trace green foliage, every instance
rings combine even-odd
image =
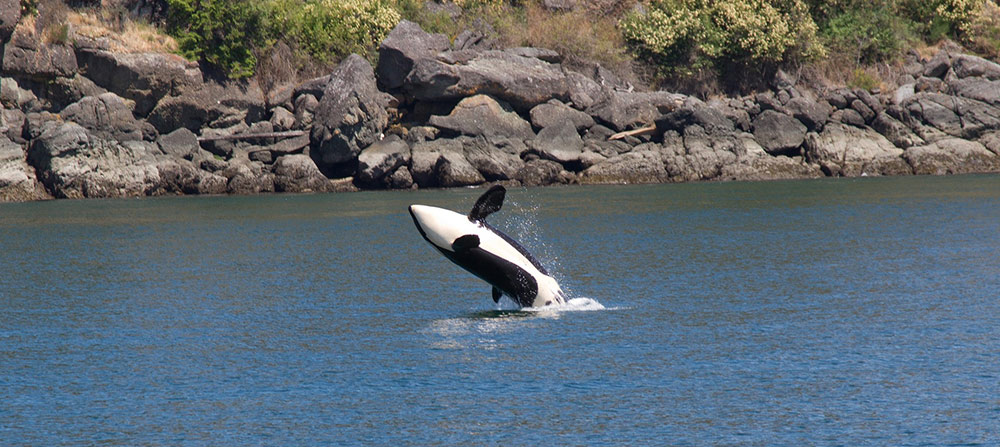
[[[883,5],[879,7],[871,6],[867,8],[851,9],[836,13],[825,23],[821,34],[831,52],[859,63],[870,63],[891,60],[897,56],[902,50],[906,33],[896,17]]]
[[[236,78],[251,76],[254,72],[257,62],[254,50],[269,45],[268,18],[260,2],[249,0],[168,0],[168,12],[167,25],[168,31],[176,38],[181,54],[191,59],[202,59],[221,68],[228,76]]]
[[[374,50],[377,45],[400,20],[400,15],[386,1],[344,0],[317,0],[298,5],[293,11],[286,11],[286,16],[290,18],[290,26],[286,27],[289,36],[303,50],[316,60],[327,62],[340,59],[352,53],[358,53],[374,59]],[[295,2],[285,1],[293,6]]]
[[[281,39],[321,63],[336,61],[354,52],[373,57],[375,45],[398,23],[400,16],[385,0],[343,0],[168,0],[167,30],[177,39],[181,54],[188,58],[203,60],[221,68],[228,76],[236,78],[253,75],[257,67],[257,54],[268,51],[277,40]]]
[[[668,72],[681,73],[691,68],[708,67],[746,67],[775,64],[820,56],[823,52],[816,39],[816,26],[809,14],[808,7],[799,0],[658,0],[651,3],[645,13],[633,12],[622,19],[619,26],[624,37],[640,55],[653,60]]]

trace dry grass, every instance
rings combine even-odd
[[[504,38],[514,45],[539,47],[555,50],[566,58],[570,66],[591,61],[597,62],[610,69],[614,70],[628,64],[631,59],[628,54],[623,40],[616,28],[617,21],[611,16],[593,16],[584,9],[565,12],[548,11],[536,3],[531,3],[526,8],[524,19],[525,23],[516,25],[507,31],[509,35]]]
[[[103,41],[108,43],[110,51],[120,53],[163,52],[176,52],[177,44],[173,38],[159,31],[153,26],[132,20],[123,20],[118,26],[110,25],[109,21],[91,12],[84,12],[70,11],[67,15],[67,21],[70,26],[71,33],[70,38],[81,37]]]

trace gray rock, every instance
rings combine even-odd
[[[534,134],[530,124],[513,111],[486,95],[477,95],[464,99],[458,103],[448,116],[431,116],[429,123],[434,126],[449,131],[471,136],[502,137],[525,139],[533,138]]]
[[[176,194],[197,194],[201,195],[220,194],[225,194],[227,190],[228,179],[220,175],[199,169],[193,162],[183,159],[169,158],[158,161],[156,165],[159,172],[161,181],[158,189],[152,192],[151,195]]]
[[[180,128],[172,132],[160,136],[156,142],[162,153],[172,158],[181,159],[192,160],[200,148],[196,134],[185,128]]]
[[[20,202],[46,199],[51,197],[36,177],[35,169],[27,163],[26,154],[21,145],[13,142],[4,136],[0,136],[0,202]]]
[[[983,77],[989,80],[1000,80],[1000,64],[977,56],[966,54],[955,55],[952,61],[952,68],[955,74],[958,78],[979,77]]]
[[[929,61],[924,64],[924,70],[923,75],[928,77],[939,78],[943,78],[951,67],[950,56],[946,50],[941,50],[936,53]]]
[[[912,174],[912,169],[902,158],[903,150],[896,147],[884,137],[871,129],[863,129],[842,124],[832,123],[827,125],[821,133],[812,132],[807,135],[805,143],[807,157],[811,162],[819,164],[827,174],[852,177],[866,175],[903,175]]]
[[[654,121],[660,133],[669,130],[674,130],[682,132],[690,126],[698,126],[710,135],[727,135],[735,132],[734,123],[727,116],[725,112],[714,106],[705,103],[695,98],[687,98],[681,107],[666,114]]]
[[[293,129],[296,127],[296,120],[295,115],[283,107],[279,107],[272,108],[272,114],[270,120],[275,131],[285,131]]]
[[[301,153],[310,143],[309,134],[302,134],[302,135],[281,139],[274,143],[266,147],[266,149],[275,154],[284,154]]]
[[[81,71],[98,85],[125,98],[133,100],[136,104],[135,113],[141,117],[146,117],[161,98],[167,95],[178,95],[186,91],[198,90],[202,83],[202,75],[196,64],[190,63],[179,56],[167,53],[114,53],[106,51],[86,49],[79,52],[78,56],[81,66]],[[167,132],[174,129],[160,129]]]
[[[520,157],[521,154],[527,151],[527,147],[521,140],[498,137],[489,138],[483,137],[463,138],[463,148],[465,157],[473,167],[477,169],[487,181],[498,181],[514,179],[518,171],[523,167],[524,163]]]
[[[539,133],[536,138],[530,141],[529,146],[537,152],[544,158],[558,162],[565,167],[579,169],[580,159],[583,153],[584,143],[573,124],[569,121],[563,121],[562,123],[543,128]]]
[[[402,20],[386,37],[379,46],[379,60],[376,70],[379,82],[385,89],[395,89],[402,87],[405,79],[412,69],[417,60],[424,58],[432,58],[438,53],[449,49],[451,45],[447,36],[440,34],[433,34],[423,31],[420,26],[407,20]]]
[[[881,112],[872,123],[872,128],[887,138],[894,145],[904,149],[909,147],[922,145],[926,142],[908,127],[885,112]]]
[[[951,138],[937,141],[928,145],[912,147],[906,150],[903,156],[911,165],[915,174],[934,175],[975,173],[1000,172],[1000,157],[988,150],[981,143],[955,138]]]
[[[86,97],[66,107],[60,114],[64,120],[78,123],[97,137],[123,141],[143,139],[143,122],[137,121],[132,112],[134,104],[113,93],[108,92],[95,97],[91,96]]]
[[[596,119],[617,131],[621,131],[644,125],[651,124],[663,115],[680,107],[687,98],[683,95],[666,92],[630,92],[612,91],[603,99],[589,108],[587,112]]]
[[[935,93],[919,93],[907,104],[906,109],[913,117],[924,123],[935,128],[948,135],[970,139],[974,139],[986,132],[1000,128],[1000,108],[994,107],[982,102],[971,99]]]
[[[862,119],[864,123],[871,122],[876,116],[875,111],[869,107],[866,103],[859,99],[855,99],[850,105],[851,109],[857,112]]]
[[[41,42],[41,37],[35,35],[32,27],[21,26],[16,28],[10,40],[3,47],[2,69],[4,74],[44,81],[53,79],[57,77],[73,77],[78,69],[77,60],[71,47],[63,44],[45,44]]]
[[[390,188],[395,189],[408,189],[414,186],[413,178],[409,170],[406,166],[402,166],[394,172],[392,174],[388,179]]]
[[[591,116],[583,112],[572,108],[557,100],[553,100],[546,103],[540,104],[532,108],[529,113],[533,125],[538,128],[546,128],[564,122],[569,122],[573,124],[578,132],[590,128],[596,123]]]
[[[830,121],[837,122],[844,124],[850,125],[855,127],[864,128],[866,124],[865,120],[860,113],[853,109],[841,109],[833,112],[830,117]]]
[[[583,171],[580,176],[580,182],[587,184],[627,184],[650,183],[660,183],[668,181],[669,177],[665,169],[661,156],[657,151],[635,151],[613,157],[598,163]]]
[[[194,131],[198,131],[207,123],[211,106],[202,95],[189,94],[180,96],[162,98],[149,114],[148,121],[161,133],[169,132],[178,128],[184,128]]]
[[[752,123],[753,135],[769,154],[776,155],[796,153],[804,140],[808,128],[795,118],[767,109],[755,118]]]
[[[27,120],[26,114],[18,110],[11,110],[5,109],[0,111],[0,133],[15,142],[20,143],[26,142],[23,137]]]
[[[296,128],[306,128],[311,126],[314,120],[314,114],[319,105],[317,97],[311,94],[304,94],[297,97],[295,101],[295,108]]]
[[[406,142],[395,135],[391,135],[383,140],[375,143],[362,151],[358,158],[357,175],[355,179],[358,185],[367,188],[383,188],[389,185],[386,177],[394,172],[400,167],[410,164],[410,149]]]
[[[750,181],[783,180],[814,178],[822,177],[823,173],[818,165],[804,163],[800,157],[774,156],[765,155],[761,156],[740,157],[736,163],[722,165],[719,179],[734,181]]]
[[[522,168],[515,174],[515,179],[525,186],[540,186],[569,183],[573,180],[573,176],[564,170],[558,163],[548,160],[539,159],[526,162]]]
[[[543,0],[542,5],[545,9],[556,11],[571,11],[576,8],[577,4],[577,0]]]
[[[376,87],[374,72],[371,66],[363,57],[353,54],[342,61],[331,74],[330,82],[325,88],[323,96],[317,109],[311,133],[312,149],[311,155],[317,162],[330,167],[352,161],[366,147],[382,138],[382,133],[388,125],[388,114],[385,109],[386,99]]]
[[[410,172],[415,183],[422,188],[439,186],[438,171],[438,162],[443,152],[463,152],[463,142],[452,139],[438,139],[430,141],[414,143],[411,148],[411,161]]]
[[[19,0],[0,0],[0,42],[6,42],[11,36],[21,16],[21,4]]]
[[[316,164],[309,156],[302,154],[280,156],[274,163],[272,170],[274,174],[274,182],[275,190],[279,192],[319,192],[332,191],[334,186],[320,171]]]
[[[1000,80],[991,80],[981,77],[971,77],[953,81],[949,83],[956,95],[966,98],[982,102],[994,106],[1000,106]]]
[[[565,73],[559,65],[549,63],[537,58],[518,55],[515,50],[475,52],[467,54],[451,52],[442,53],[439,59],[425,58],[418,60],[404,82],[404,87],[417,101],[445,102],[480,94],[486,94],[507,102],[518,109],[526,111],[535,106],[551,99],[570,100],[570,84]]]
[[[833,110],[829,103],[825,101],[812,101],[802,97],[792,99],[786,104],[786,108],[791,115],[805,125],[808,130],[813,131],[819,131],[828,119]]]
[[[463,152],[449,151],[443,151],[437,161],[435,168],[438,178],[438,185],[445,187],[454,187],[476,185],[484,183],[485,179],[479,172],[465,157]]]
[[[119,142],[95,137],[80,125],[72,122],[49,121],[42,125],[41,134],[33,141],[29,150],[29,162],[42,174],[41,180],[56,197],[71,198],[129,197],[142,196],[160,187],[160,178],[153,153],[159,152],[153,143],[138,141]]]
[[[227,192],[231,194],[246,195],[272,192],[276,191],[275,181],[277,176],[271,173],[263,163],[252,161],[248,159],[231,160],[231,163],[220,173],[228,179]]]
[[[905,84],[898,87],[893,97],[893,104],[900,106],[906,102],[915,95],[916,91],[915,88],[915,84],[911,83],[909,84]]]
[[[44,84],[43,95],[49,104],[46,106],[52,110],[60,110],[71,104],[79,101],[85,97],[90,96],[98,96],[108,91],[97,85],[87,77],[78,74],[70,78],[58,77]]]
[[[15,109],[23,111],[30,111],[37,108],[38,100],[35,94],[29,90],[20,87],[17,81],[12,78],[5,77],[0,79],[0,103],[6,109]]]

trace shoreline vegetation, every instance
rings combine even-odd
[[[591,1],[250,0],[0,0],[0,104],[0,202],[68,198],[429,188],[501,183],[531,186],[583,183],[646,183],[1000,172],[1000,11],[995,0],[736,0]]]

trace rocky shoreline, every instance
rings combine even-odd
[[[926,61],[911,55],[896,92],[841,89],[818,93],[797,86],[794,77],[779,71],[770,90],[748,97],[705,100],[670,92],[640,92],[600,67],[585,73],[567,69],[556,52],[533,48],[499,49],[482,36],[467,31],[452,42],[403,20],[383,41],[377,67],[357,55],[348,57],[328,75],[296,85],[280,85],[265,93],[255,82],[213,81],[198,65],[174,55],[157,53],[115,54],[101,40],[77,39],[71,44],[46,44],[28,27],[0,18],[0,37],[4,41],[0,81],[0,202],[64,198],[126,197],[183,194],[242,194],[454,187],[500,182],[530,186],[575,183],[650,183],[710,180],[762,180],[846,176],[1000,172],[1000,63],[945,49]]]

